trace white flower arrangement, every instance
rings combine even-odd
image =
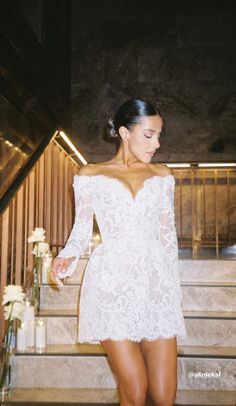
[[[38,242],[44,242],[46,238],[45,235],[45,230],[43,228],[39,228],[37,226],[32,232],[31,236],[28,237],[28,241],[29,243]]]
[[[17,285],[9,285],[4,288],[4,289],[2,305],[4,305],[10,302],[18,302],[23,303],[25,297],[25,293],[23,291],[21,286]]]
[[[23,313],[25,306],[23,303],[15,302],[13,308],[11,304],[4,306],[4,319],[6,320],[13,319],[17,319],[23,321]]]
[[[40,258],[45,257],[50,251],[49,243],[45,242],[46,237],[45,236],[45,230],[42,228],[36,227],[32,232],[32,233],[28,238],[28,243],[34,243],[33,249],[32,251],[33,255],[37,258]]]
[[[24,306],[25,294],[23,291],[22,286],[18,285],[9,285],[4,288],[3,296],[2,305],[4,305],[4,316],[5,320],[7,320],[11,321],[15,319],[23,320],[22,319],[23,313],[25,305]]]
[[[28,238],[28,243],[34,243],[32,253],[35,257],[34,262],[33,276],[32,295],[31,299],[32,305],[35,307],[36,313],[39,309],[40,294],[39,290],[40,268],[42,263],[42,259],[51,253],[49,245],[45,240],[46,239],[45,234],[45,229],[37,227],[32,231],[32,234]]]
[[[15,319],[22,320],[23,318],[23,313],[25,306],[24,302],[25,298],[25,294],[23,291],[22,286],[16,285],[9,285],[4,288],[3,296],[2,305],[4,305],[4,317],[8,322],[7,329],[4,338],[3,344],[1,350],[1,358],[0,381],[0,390],[4,387],[8,372],[9,361],[11,353],[11,345],[13,333],[13,327]]]
[[[50,251],[49,246],[49,244],[45,242],[38,242],[37,245],[36,243],[32,252],[35,256],[41,257],[45,257],[48,252]]]

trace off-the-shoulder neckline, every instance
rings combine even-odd
[[[175,180],[175,178],[173,174],[168,174],[163,176],[161,175],[153,175],[147,178],[143,181],[142,185],[135,195],[128,189],[120,179],[106,175],[102,174],[88,175],[80,175],[78,174],[74,176],[78,179],[80,178],[85,179],[99,177],[109,179],[114,181],[121,185],[130,195],[132,198],[134,202],[139,193],[143,190],[146,185],[150,181],[154,178],[161,178],[165,179],[170,177],[171,178],[174,180]]]
[[[84,177],[86,178],[101,177],[99,176],[104,177],[117,180],[120,181],[120,179],[118,179],[118,178],[103,174],[86,175],[82,175],[76,174],[75,176],[79,178],[82,177],[80,178]],[[145,181],[149,179],[157,177],[161,178],[165,178],[169,177],[169,176],[174,178],[174,175],[172,174],[168,174],[166,175],[153,175],[145,179]]]

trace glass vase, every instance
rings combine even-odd
[[[40,281],[39,274],[40,276],[40,271],[38,267],[34,267],[33,272],[33,278],[31,290],[31,303],[35,310],[35,314],[39,314],[38,313],[40,309]]]
[[[10,392],[11,376],[11,368],[12,350],[14,346],[15,332],[15,324],[13,320],[11,320],[8,325],[7,332],[6,332],[4,340],[1,346],[0,367],[0,398],[2,402],[5,398],[9,396]]]
[[[0,373],[1,380],[0,387],[0,400],[2,401],[7,397],[8,397],[10,393],[11,375],[11,366],[9,362],[5,364],[1,364],[0,369],[1,372]]]

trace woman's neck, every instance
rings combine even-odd
[[[140,161],[131,153],[129,153],[126,164],[124,162],[124,151],[122,143],[119,147],[119,148],[116,155],[115,155],[113,159],[114,163],[121,165],[125,167],[129,167],[140,163]]]

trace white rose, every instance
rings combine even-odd
[[[45,242],[40,242],[36,244],[35,244],[34,248],[32,252],[35,256],[40,257],[44,257],[47,252],[49,252],[49,244]]]
[[[25,294],[23,291],[22,286],[18,285],[9,285],[4,288],[3,297],[3,299],[2,304],[4,305],[8,303],[9,302],[17,301],[18,302],[23,302],[24,298],[25,298]]]
[[[23,313],[25,308],[25,304],[17,302],[16,301],[13,305],[13,311],[12,309],[11,319],[16,318],[20,320],[23,320]],[[4,316],[5,320],[8,320],[10,317],[10,315],[12,304],[11,304],[7,306],[4,306]]]
[[[28,237],[28,241],[29,243],[36,242],[41,242],[45,241],[45,237],[46,238],[44,234],[45,234],[45,230],[42,228],[40,228],[36,227],[34,231],[33,229],[31,236]]]

